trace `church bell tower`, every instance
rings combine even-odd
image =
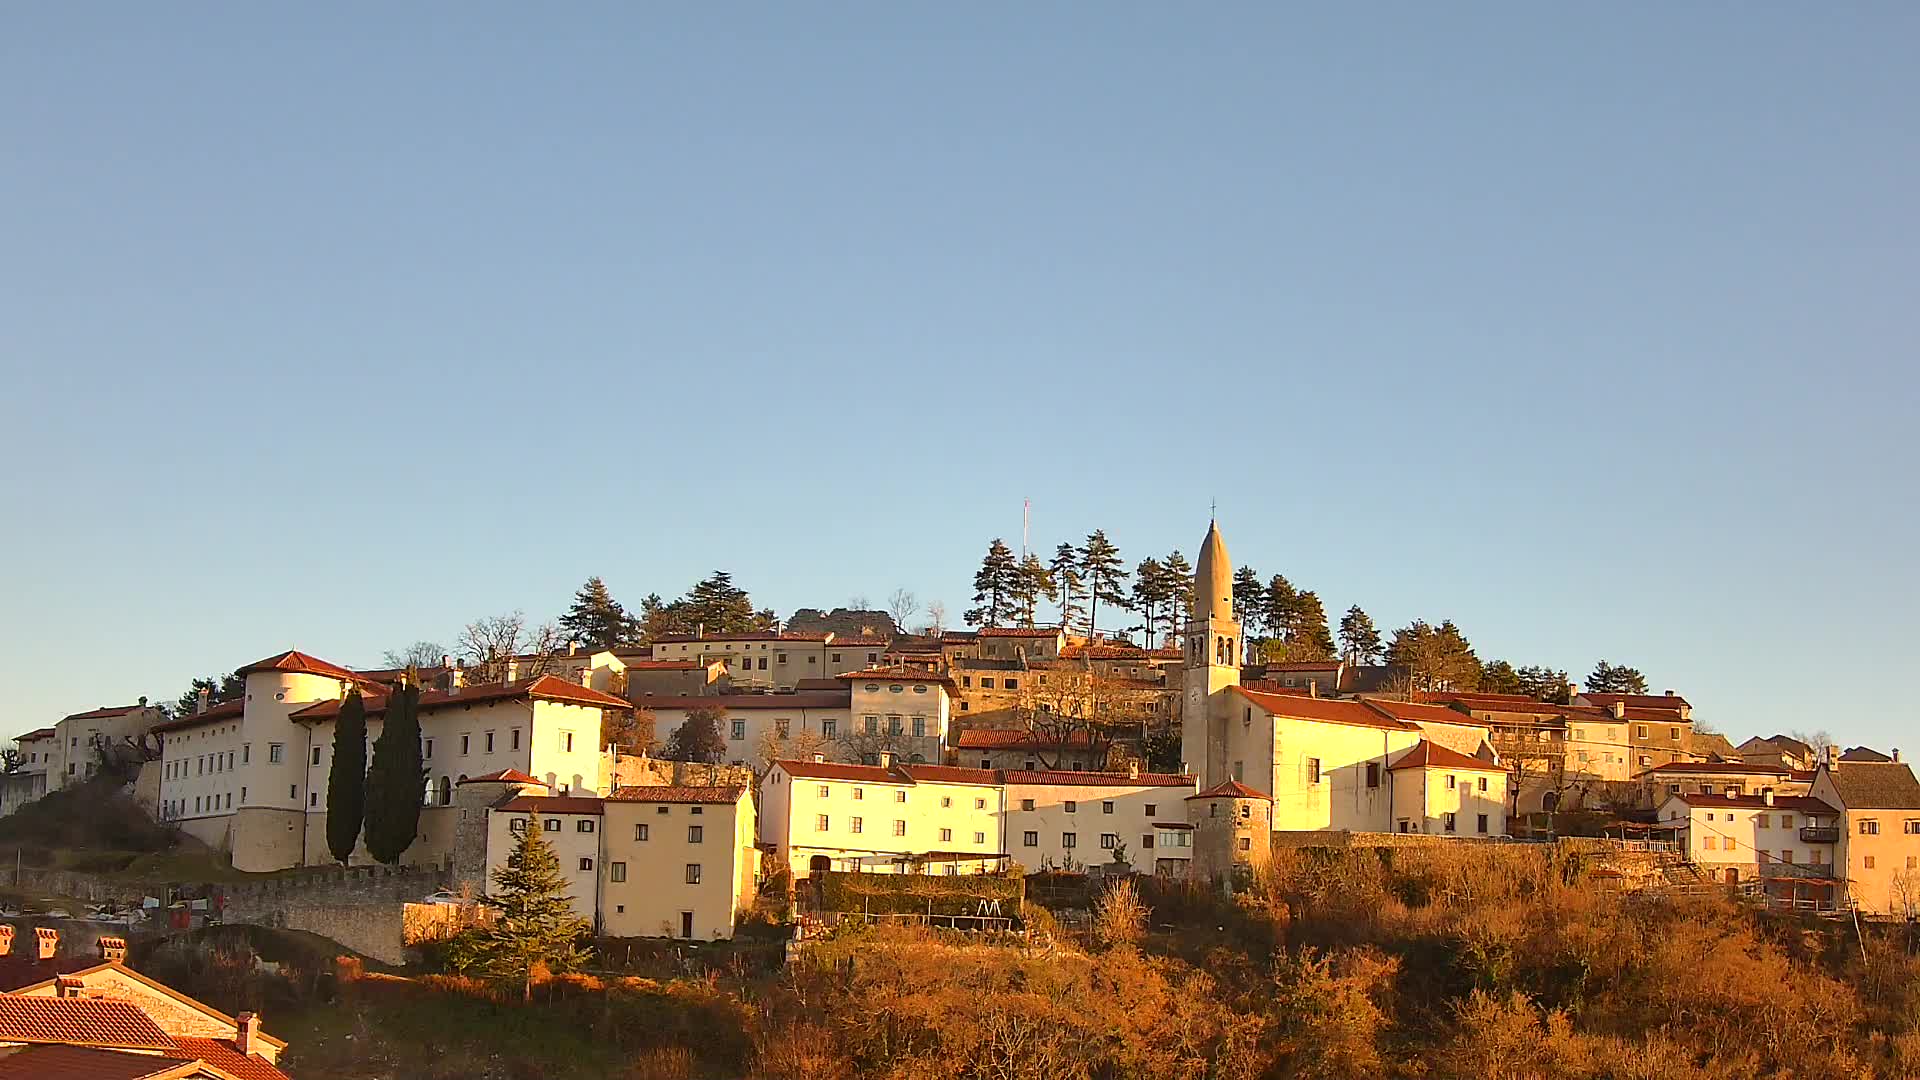
[[[1230,707],[1223,697],[1228,688],[1239,684],[1243,645],[1242,628],[1233,615],[1232,564],[1216,522],[1211,522],[1196,563],[1192,604],[1184,634],[1182,748],[1187,767],[1195,772],[1203,789],[1228,779],[1226,763],[1226,734],[1224,726]]]

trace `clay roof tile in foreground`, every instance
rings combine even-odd
[[[0,1043],[56,1044],[176,1052],[178,1044],[143,1011],[128,1001],[96,998],[27,997],[10,994],[0,996]]]
[[[200,1037],[180,1037],[176,1039],[181,1048],[182,1055],[198,1060],[238,1080],[290,1080],[285,1073],[261,1056],[241,1054],[232,1040]]]
[[[81,1046],[51,1044],[26,1047],[0,1058],[0,1080],[180,1080],[203,1075],[197,1062],[180,1058]]]

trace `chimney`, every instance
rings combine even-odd
[[[1130,780],[1138,781],[1140,774],[1140,768],[1138,760],[1134,759],[1129,761],[1128,770],[1128,775]]]
[[[705,630],[704,621],[697,622],[695,639],[705,639]]]
[[[510,683],[518,681],[519,669],[519,662],[517,657],[508,659],[505,670],[505,681]]]
[[[236,1018],[236,1031],[234,1039],[235,1048],[241,1055],[251,1055],[254,1051],[254,1042],[259,1033],[259,1020],[257,1014],[252,1012],[240,1012]]]
[[[195,707],[195,714],[197,715],[205,713],[209,707],[211,689],[203,687],[198,692]]]
[[[113,936],[102,936],[98,941],[103,961],[109,963],[124,963],[127,951],[127,944],[125,938]]]
[[[1892,762],[1897,763],[1901,762],[1900,750],[1896,747],[1891,749],[1891,758]]]
[[[1616,720],[1623,720],[1626,706],[1624,701],[1617,700],[1612,704],[1611,708],[1613,716]]]
[[[142,708],[146,707],[148,703],[148,699],[145,695],[138,697],[138,706]]]
[[[1664,696],[1669,697],[1673,697],[1677,696],[1674,689],[1669,688],[1664,691]]]
[[[1570,681],[1566,684],[1568,697],[1570,703],[1580,695],[1580,688],[1577,682]]]
[[[14,927],[9,924],[0,924],[0,956],[11,955],[11,949],[15,931]]]
[[[1769,787],[1762,790],[1762,796],[1764,805],[1770,807],[1774,805],[1774,790]]]
[[[576,655],[578,650],[578,641],[574,639],[568,640],[567,652],[569,656]]]
[[[52,959],[57,951],[59,938],[59,932],[54,929],[41,927],[35,929],[38,951],[38,959],[44,960]]]
[[[894,761],[894,754],[889,751],[882,751],[879,756],[880,766],[884,768],[892,768]]]
[[[84,980],[77,976],[69,974],[56,975],[56,998],[78,998],[84,996],[85,985]]]
[[[580,671],[580,684],[584,687],[591,688],[593,670],[591,667],[583,666]]]
[[[826,759],[825,755],[822,753],[814,753],[811,760],[815,763],[825,763]]]

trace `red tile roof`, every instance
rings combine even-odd
[[[825,762],[783,760],[776,762],[791,776],[801,779],[821,779],[879,783],[919,783],[924,782],[947,783],[998,784],[1001,780],[998,771],[933,765],[896,763],[892,766],[862,765]]]
[[[178,1058],[87,1047],[51,1044],[30,1047],[0,1058],[0,1080],[170,1080],[177,1077],[192,1077],[197,1070],[193,1062]]]
[[[1270,663],[1265,666],[1267,671],[1289,671],[1293,672],[1314,671],[1335,671],[1343,666],[1343,662],[1339,660],[1328,660],[1324,661],[1297,661]]]
[[[1307,697],[1318,696],[1307,687],[1292,687],[1270,680],[1258,679],[1244,681],[1240,685],[1247,690],[1262,693]]]
[[[1057,628],[992,627],[991,627],[987,627],[977,631],[978,637],[1018,637],[1037,638],[1058,637],[1062,632]]]
[[[1726,795],[1709,795],[1701,793],[1680,793],[1668,797],[1682,800],[1690,806],[1705,808],[1726,807],[1787,810],[1817,814],[1837,814],[1838,810],[1818,799],[1807,796],[1788,796],[1776,795],[1770,805],[1761,794],[1732,796]]]
[[[1377,711],[1358,701],[1269,694],[1234,686],[1234,690],[1253,704],[1274,715],[1288,718],[1392,730],[1418,731],[1417,726]]]
[[[608,801],[654,803],[699,804],[735,804],[746,789],[739,785],[703,785],[646,786],[621,786],[607,797]]]
[[[176,1041],[186,1056],[200,1061],[240,1080],[289,1080],[286,1074],[258,1054],[242,1055],[232,1040],[198,1037],[178,1037]]]
[[[1145,660],[1168,658],[1179,659],[1181,654],[1176,649],[1172,657],[1165,656],[1165,650],[1148,651],[1140,646],[1099,644],[1095,645],[1069,645],[1062,649],[1060,654],[1063,659],[1134,659]]]
[[[1582,693],[1580,696],[1592,704],[1603,707],[1610,707],[1616,703],[1621,703],[1630,708],[1648,708],[1666,711],[1676,711],[1683,707],[1690,707],[1689,703],[1684,697],[1677,694],[1672,695],[1593,693]]]
[[[1248,799],[1257,799],[1272,802],[1271,796],[1251,788],[1236,780],[1229,779],[1219,784],[1187,797],[1187,802],[1198,799],[1226,797]]]
[[[1461,692],[1430,692],[1421,694],[1426,703],[1439,705],[1457,703],[1467,708],[1481,711],[1530,713],[1544,715],[1558,715],[1566,707],[1544,703],[1524,695],[1514,695]]]
[[[205,712],[194,714],[154,726],[151,731],[157,733],[165,733],[229,720],[240,719],[244,712],[244,697],[209,707]]]
[[[602,800],[596,797],[566,796],[542,796],[522,795],[513,798],[495,808],[502,810],[533,813],[546,813],[584,815],[601,815],[603,811]]]
[[[632,704],[653,710],[672,709],[689,710],[707,708],[729,711],[847,708],[850,703],[850,689],[767,694],[736,694],[701,696],[638,696]]]
[[[418,703],[419,710],[426,710],[524,698],[619,709],[632,709],[631,702],[552,675],[543,675],[530,681],[484,684],[452,690],[433,690],[422,693]],[[337,699],[321,702],[296,711],[289,717],[296,722],[326,721],[337,716],[341,702]],[[388,701],[387,695],[369,694],[364,696],[366,714],[371,717],[386,712]]]
[[[62,719],[66,720],[79,720],[112,718],[139,711],[149,706],[137,705],[114,707],[101,707],[94,710],[69,715]]]
[[[956,748],[980,750],[1001,749],[1089,749],[1094,746],[1091,733],[1084,730],[1071,731],[1063,738],[1030,731],[1016,730],[970,729],[958,733]]]
[[[1490,772],[1505,772],[1504,768],[1491,762],[1481,760],[1436,743],[1423,739],[1413,748],[1388,765],[1389,771],[1413,768],[1430,768],[1463,769]]]
[[[504,769],[482,775],[460,780],[458,784],[489,782],[531,783],[544,785],[544,781],[518,770],[510,769]]]
[[[1728,762],[1670,762],[1644,770],[1643,775],[1664,774],[1727,774],[1744,775],[1759,774],[1788,775],[1791,771],[1782,766],[1758,763]]]
[[[1403,721],[1435,723],[1481,727],[1481,722],[1467,714],[1442,706],[1368,697],[1360,699],[1370,707]]]
[[[708,664],[693,660],[673,660],[644,659],[625,661],[624,666],[630,670],[668,670],[691,671],[704,670]]]
[[[901,665],[890,665],[837,674],[835,678],[848,682],[864,680],[883,681],[913,681],[939,684],[951,690],[957,686],[950,677],[923,669]]]
[[[1671,709],[1636,707],[1627,707],[1622,710],[1624,714],[1623,718],[1629,720],[1675,724],[1690,722],[1682,719],[1676,709]]]
[[[235,674],[243,676],[252,672],[273,670],[277,671],[324,676],[359,682],[365,677],[354,671],[295,650],[289,650],[239,668]]]
[[[24,994],[52,986],[63,980],[70,980],[82,986],[92,986],[98,990],[98,984],[88,984],[87,977],[103,971],[109,971],[143,985],[223,1024],[237,1028],[237,1019],[168,985],[151,978],[132,968],[118,962],[103,962],[94,965],[9,991],[16,994]],[[260,1030],[256,1038],[278,1049],[284,1049],[288,1043]]]
[[[145,1013],[131,1002],[98,998],[27,997],[5,993],[0,996],[0,1043],[53,1043],[82,1046],[169,1051],[177,1049],[174,1040]]]
[[[1000,774],[995,770],[928,764],[906,764],[894,766],[916,782],[960,783],[975,784],[997,784],[1001,782]]]
[[[1155,787],[1193,787],[1194,779],[1191,775],[1142,772],[1137,777],[1125,772],[1093,772],[1066,770],[1010,770],[1005,773],[1005,783],[1013,785],[1060,786],[1132,786]]]
[[[48,727],[31,731],[16,737],[16,741],[20,742],[51,738],[55,735],[55,728]]]
[[[828,632],[790,632],[754,631],[733,633],[711,633],[704,636],[694,635],[666,635],[654,639],[656,644],[665,643],[731,642],[740,641],[791,641],[824,642],[836,636]],[[884,643],[885,639],[854,637],[835,641],[836,644],[850,642],[865,642]]]

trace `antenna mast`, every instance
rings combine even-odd
[[[1030,527],[1031,499],[1026,497],[1023,501],[1023,516],[1022,555],[1023,559],[1030,554]]]

